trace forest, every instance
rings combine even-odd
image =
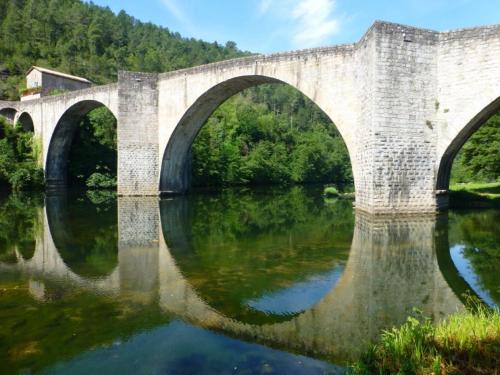
[[[166,28],[139,21],[122,11],[116,15],[108,8],[76,0],[0,0],[0,100],[18,100],[20,91],[25,88],[24,75],[30,66],[37,65],[87,78],[97,85],[116,81],[118,70],[163,72],[247,55],[251,53],[239,50],[234,42],[229,41],[223,45],[184,37]],[[284,84],[256,86],[236,95],[221,105],[208,120],[192,146],[192,180],[194,186],[214,186],[276,184],[333,183],[340,186],[352,184],[352,175],[349,157],[343,141],[330,119],[309,99],[293,88]],[[114,188],[116,172],[116,121],[110,112],[102,108],[89,113],[82,121],[74,138],[70,154],[68,175],[70,183],[95,188]],[[455,162],[452,180],[456,182],[471,181],[495,181],[500,174],[500,116],[494,116],[488,123],[482,126],[463,148]],[[31,144],[36,145],[36,139],[29,140],[30,135],[23,135],[19,127],[9,132],[3,124],[0,145],[7,150],[0,158],[0,184],[18,190],[43,184]]]

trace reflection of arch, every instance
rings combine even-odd
[[[17,111],[16,109],[12,108],[4,108],[0,110],[0,116],[4,118],[11,124],[15,123],[14,122]]]
[[[465,143],[479,127],[483,124],[500,109],[500,97],[499,97],[488,105],[467,123],[467,124],[456,136],[447,147],[440,161],[436,184],[436,190],[447,190],[449,187],[450,176],[453,163],[455,157]]]
[[[193,223],[192,219],[193,209],[189,198],[185,197],[175,197],[175,199],[169,200],[161,200],[160,205],[161,227],[165,243],[169,249],[169,253],[173,260],[177,262],[184,257],[190,257],[195,256],[195,248],[193,247],[191,230]],[[235,319],[241,322],[247,323],[251,323],[268,322],[266,323],[288,321],[297,316],[300,312],[284,314],[276,314],[248,308],[240,303],[243,301],[225,301],[224,306],[217,312],[228,318]],[[210,296],[204,295],[202,290],[198,290],[194,293],[202,294],[198,297],[206,303],[210,305]],[[184,273],[186,270],[179,269],[179,273],[184,276],[189,284],[188,278]],[[214,305],[210,308],[217,308]]]
[[[436,254],[438,265],[443,276],[449,286],[464,305],[469,306],[471,301],[468,297],[470,296],[475,301],[482,301],[478,294],[468,283],[462,276],[458,270],[452,258],[449,237],[448,213],[439,216],[438,218],[436,228],[437,233],[436,240]]]
[[[64,186],[67,182],[67,170],[68,156],[72,141],[76,130],[83,117],[96,108],[106,106],[102,103],[94,100],[84,100],[73,105],[68,109],[64,113],[58,121],[50,141],[46,158],[46,168],[45,172],[47,185],[52,186]]]
[[[161,215],[167,249],[163,255],[170,260],[159,268],[168,270],[161,285],[160,304],[165,310],[174,312],[205,327],[223,331],[228,334],[243,337],[280,348],[307,350],[321,356],[351,358],[361,351],[368,342],[377,338],[381,330],[403,323],[415,307],[421,308],[424,314],[439,320],[461,308],[462,304],[447,284],[442,274],[436,258],[434,237],[436,221],[435,216],[398,218],[390,217],[374,217],[357,213],[354,235],[348,261],[342,275],[335,286],[319,301],[309,309],[293,316],[292,319],[259,324],[233,319],[208,304],[183,273],[182,267],[175,259],[176,250],[169,246],[185,246],[190,240],[189,219],[192,214],[185,198],[177,197],[161,203]]]
[[[23,127],[21,128],[25,131],[34,132],[34,126],[32,118],[27,112],[24,112],[18,117],[17,122]]]
[[[160,192],[168,193],[171,192],[177,193],[186,191],[189,187],[189,170],[188,166],[189,156],[189,150],[196,136],[209,117],[221,104],[232,96],[248,88],[268,83],[283,83],[289,85],[307,96],[304,92],[300,90],[293,84],[271,77],[259,75],[249,75],[232,78],[227,80],[214,86],[199,96],[195,102],[187,110],[182,117],[169,139],[163,155],[160,176]],[[343,131],[324,110],[320,108],[330,120],[334,123],[346,144],[349,155],[351,154]],[[320,105],[310,98],[317,106]],[[350,155],[351,164],[352,166],[352,159]]]
[[[69,269],[78,276],[88,278],[105,278],[112,274],[118,262],[118,251],[116,241],[116,235],[111,237],[112,244],[108,241],[101,245],[111,245],[111,248],[101,249],[98,254],[92,254],[92,247],[100,229],[112,231],[116,228],[116,210],[103,211],[94,206],[63,194],[48,194],[46,198],[46,210],[47,224],[54,244],[60,256]],[[82,218],[84,225],[80,226]]]

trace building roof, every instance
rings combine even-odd
[[[52,75],[59,76],[64,78],[78,81],[90,84],[92,82],[84,78],[52,70],[41,67],[36,66],[32,66],[27,72],[26,75],[28,75],[33,70],[37,70],[43,73],[51,74]]]

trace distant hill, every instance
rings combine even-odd
[[[247,54],[239,50],[234,42],[227,42],[224,46],[217,43],[210,43],[194,39],[183,38],[180,34],[163,27],[141,22],[122,11],[116,15],[108,8],[102,7],[76,0],[0,0],[0,99],[18,99],[18,93],[24,82],[24,74],[31,65],[38,65],[85,77],[98,84],[102,84],[116,80],[117,70],[126,70],[152,72],[164,72],[241,56]]]

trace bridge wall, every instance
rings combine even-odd
[[[383,22],[375,22],[359,42],[355,44],[263,56],[258,55],[162,74],[120,72],[118,83],[25,102],[0,102],[0,114],[14,121],[24,112],[33,120],[35,134],[42,138],[44,165],[48,182],[52,185],[64,184],[67,156],[76,122],[89,110],[104,104],[114,113],[118,121],[118,194],[123,195],[156,195],[161,192],[176,193],[185,191],[189,185],[188,175],[191,144],[209,115],[225,100],[243,89],[260,84],[284,82],[301,91],[320,107],[336,125],[346,144],[350,155],[356,192],[356,207],[362,210],[375,213],[400,212],[433,212],[448,205],[439,193],[447,190],[452,160],[466,140],[487,118],[500,109],[500,25],[442,33]]]
[[[448,190],[450,172],[454,157],[470,136],[493,114],[500,110],[500,25],[452,31],[439,34],[438,63],[438,88],[436,105],[438,141],[436,149],[436,166],[437,176],[436,185],[438,190]]]
[[[159,184],[162,191],[173,192],[185,191],[188,187],[188,182],[185,176],[190,147],[198,132],[209,116],[220,104],[233,95],[249,87],[261,84],[284,82],[299,90],[316,103],[334,122],[342,135],[351,154],[355,154],[354,131],[359,111],[359,87],[355,86],[356,69],[356,48],[352,45],[265,56],[251,57],[160,75],[159,80],[159,135],[160,155],[162,166]]]

